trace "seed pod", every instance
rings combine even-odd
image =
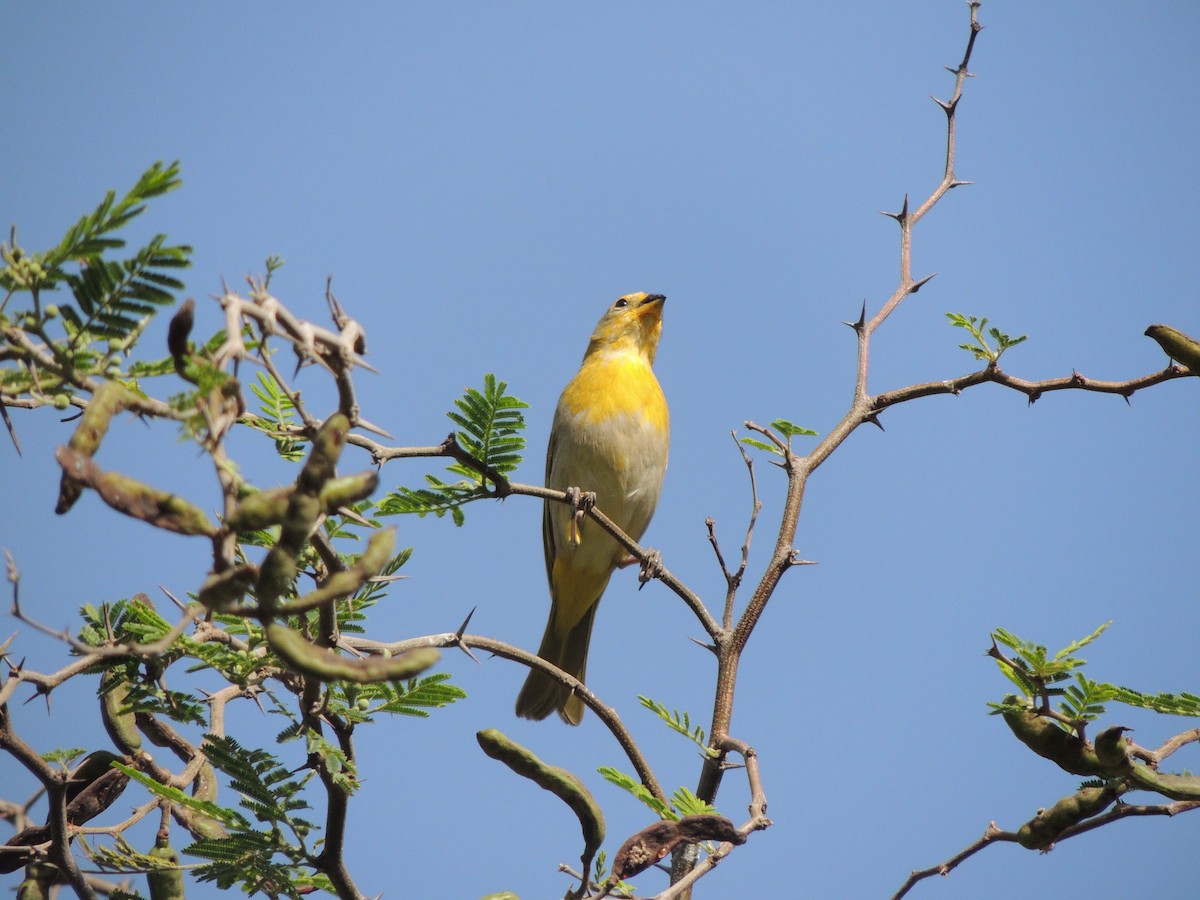
[[[44,863],[34,863],[27,867],[26,876],[17,888],[16,893],[16,900],[47,900],[50,894],[50,890],[59,875],[58,869],[52,865]]]
[[[287,486],[251,493],[240,499],[232,514],[226,520],[226,526],[233,531],[259,530],[280,524],[286,517],[289,499],[295,487]]]
[[[1040,810],[1037,815],[1018,830],[1018,842],[1027,849],[1046,849],[1068,828],[1101,812],[1117,798],[1119,791],[1110,785],[1100,787],[1085,788],[1060,800],[1048,810]]]
[[[1006,711],[1002,714],[1004,720],[1018,739],[1037,754],[1054,762],[1069,773],[1085,776],[1104,776],[1107,770],[1097,758],[1095,752],[1086,742],[1067,732],[1050,719],[1038,715],[1035,710],[1028,708],[1020,712]]]
[[[119,756],[107,751],[95,751],[87,756],[70,775],[66,793],[67,803],[66,813],[67,821],[73,825],[82,825],[108,808],[122,793],[129,780],[129,776],[117,769],[112,768],[112,762],[122,760]]]
[[[184,872],[180,865],[179,854],[165,841],[156,841],[155,846],[148,852],[150,857],[159,860],[164,864],[164,868],[150,870],[146,874],[150,900],[181,900],[185,897],[184,888]]]
[[[605,835],[605,825],[602,811],[588,790],[574,774],[563,768],[546,764],[527,748],[510,739],[495,728],[477,732],[477,741],[487,755],[504,763],[514,772],[527,778],[564,801],[579,819],[584,840],[584,850],[581,855],[582,867],[585,873],[590,869],[592,859],[603,842]]]
[[[89,456],[70,447],[59,447],[56,452],[56,458],[63,470],[64,483],[69,482],[76,491],[85,486],[93,488],[111,508],[160,528],[182,534],[212,536],[218,530],[202,511],[178,495],[153,488],[131,477],[102,470]]]
[[[325,512],[330,513],[341,507],[363,500],[371,496],[378,486],[379,478],[375,471],[368,470],[360,473],[330,479],[321,488],[319,494]]]
[[[142,736],[136,725],[136,715],[128,705],[130,690],[129,683],[121,671],[113,669],[107,672],[101,680],[100,693],[101,716],[105,729],[117,748],[126,755],[134,755],[142,747]]]
[[[265,625],[265,633],[271,649],[292,669],[323,681],[348,681],[360,683],[373,683],[402,680],[413,678],[440,660],[440,652],[433,648],[420,648],[395,657],[371,656],[359,658],[339,654],[330,649],[315,645],[291,628],[276,622]]]
[[[1098,733],[1095,742],[1095,749],[1098,760],[1114,775],[1125,774],[1130,765],[1124,733],[1131,730],[1123,726],[1111,726]]]
[[[86,457],[94,456],[114,415],[124,408],[133,396],[124,386],[117,382],[109,381],[101,385],[93,395],[69,441],[69,448]],[[82,486],[64,471],[60,485],[60,493],[55,513],[64,514],[72,507],[82,493]]]
[[[173,359],[176,372],[182,377],[186,377],[186,366],[190,352],[188,339],[194,324],[194,312],[195,304],[193,299],[188,298],[179,308],[170,321],[167,340],[168,349]]]
[[[365,551],[352,567],[329,576],[319,588],[278,609],[280,613],[294,613],[316,608],[351,595],[357,591],[381,570],[393,554],[395,546],[395,528],[388,528],[373,534]]]
[[[659,821],[639,831],[624,842],[614,857],[612,872],[614,878],[621,880],[638,874],[665,857],[681,844],[714,841],[728,842],[737,845],[744,844],[746,839],[728,818],[716,814],[708,813],[681,817],[678,821]]]

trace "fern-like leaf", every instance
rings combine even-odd
[[[603,766],[597,770],[606,780],[635,797],[653,811],[661,818],[677,821],[679,816],[671,807],[654,796],[641,782],[613,767]]]
[[[463,450],[486,467],[501,475],[511,472],[520,464],[525,444],[523,433],[525,422],[521,411],[529,405],[507,393],[507,384],[486,373],[482,391],[470,387],[455,403],[456,409],[446,414],[457,425],[456,439]],[[421,517],[430,514],[441,517],[449,513],[457,526],[466,520],[461,508],[467,503],[492,496],[488,478],[472,467],[456,461],[447,466],[447,472],[460,477],[458,481],[449,483],[433,475],[425,475],[426,487],[417,489],[402,487],[388,494],[378,505],[379,515],[415,514]]]

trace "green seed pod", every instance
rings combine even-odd
[[[440,652],[433,648],[421,648],[390,658],[375,656],[357,658],[339,654],[330,649],[316,646],[294,630],[277,622],[272,622],[265,625],[265,633],[270,647],[290,668],[323,681],[348,681],[360,683],[374,683],[409,679],[426,670],[440,659]]]
[[[227,527],[235,531],[260,530],[279,524],[286,518],[290,498],[294,490],[291,485],[252,493],[240,499],[234,511],[226,521]]]
[[[196,598],[208,609],[221,610],[231,607],[242,599],[258,577],[258,570],[255,566],[248,564],[216,573],[210,574],[203,583]]]
[[[322,486],[319,494],[325,513],[331,513],[342,507],[370,497],[376,489],[379,481],[378,474],[373,471],[366,471],[353,475],[343,476],[331,479]]]
[[[43,313],[46,319],[53,319],[58,317],[61,311],[59,306],[55,304],[48,304],[43,309]]]
[[[1028,708],[1020,712],[1005,711],[1002,715],[1004,720],[1018,739],[1037,754],[1054,762],[1066,771],[1073,774],[1086,776],[1105,775],[1107,771],[1097,758],[1093,749],[1075,735],[1065,731],[1052,720],[1038,715],[1035,710]]]
[[[56,410],[63,411],[70,407],[70,396],[64,393],[57,393],[53,399],[53,405]]]
[[[1156,792],[1172,800],[1185,801],[1200,801],[1200,777],[1185,775],[1161,773],[1146,765],[1131,764],[1129,774],[1130,779],[1139,788]]]
[[[179,854],[168,843],[156,841],[155,847],[150,850],[148,856],[164,863],[164,868],[151,870],[146,874],[150,900],[181,900],[185,897],[184,872],[180,865]]]
[[[1068,828],[1101,812],[1117,798],[1119,792],[1111,786],[1083,788],[1076,793],[1060,800],[1048,810],[1041,810],[1037,815],[1018,830],[1018,842],[1027,849],[1046,849]]]
[[[294,613],[316,608],[349,596],[356,592],[381,570],[394,553],[395,545],[395,527],[378,531],[371,537],[366,550],[351,568],[332,575],[317,589],[278,609],[280,613]]]
[[[527,778],[564,801],[579,819],[585,844],[581,857],[584,873],[590,869],[592,859],[604,840],[605,824],[601,809],[585,786],[574,774],[563,768],[546,764],[528,749],[512,740],[495,728],[477,732],[477,740],[485,754],[504,763],[514,772]]]
[[[133,395],[121,384],[110,381],[101,385],[93,395],[69,441],[68,448],[85,457],[92,457],[96,453],[114,415],[124,408],[133,399]],[[64,467],[56,513],[63,514],[71,508],[82,493],[82,485]]]
[[[115,472],[104,472],[89,459],[76,455],[73,459],[69,448],[60,448],[55,456],[66,471],[70,470],[72,475],[95,489],[102,499],[113,509],[163,529],[181,534],[211,536],[218,530],[203,511],[178,495],[149,486],[131,477]]]
[[[142,736],[136,725],[136,715],[128,705],[130,687],[122,672],[114,669],[107,672],[101,680],[100,695],[101,714],[104,727],[117,748],[126,755],[133,755],[142,748]]]
[[[297,487],[301,490],[316,495],[335,474],[335,467],[344,447],[349,430],[349,419],[341,413],[335,413],[329,417],[319,430],[313,442],[312,450],[297,480]]]
[[[47,900],[50,894],[50,890],[57,879],[59,873],[57,868],[51,865],[43,863],[34,863],[26,868],[26,877],[16,889],[16,900]]]
[[[1125,774],[1130,765],[1124,733],[1130,729],[1123,726],[1111,726],[1100,732],[1095,739],[1095,749],[1098,760],[1114,775]]]

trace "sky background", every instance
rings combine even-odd
[[[713,516],[727,559],[740,547],[751,499],[730,430],[781,416],[827,434],[851,401],[856,343],[842,322],[878,308],[898,283],[897,226],[879,213],[925,197],[942,175],[945,118],[928,95],[949,96],[969,31],[963,3],[870,1],[851,4],[723,3],[288,5],[6,4],[0,225],[17,224],[24,247],[47,248],[110,187],[123,193],[154,160],[182,160],[184,187],[153,204],[129,235],[131,242],[161,232],[196,249],[186,280],[201,332],[222,325],[213,294],[285,256],[271,287],[295,313],[325,324],[324,279],[366,329],[374,374],[357,377],[363,414],[409,446],[438,442],[453,398],[492,372],[528,403],[530,451],[517,479],[538,483],[552,409],[599,315],[616,296],[641,289],[669,296],[656,370],[672,409],[672,452],[661,504],[644,541],[716,610],[724,590],[703,526]],[[1058,392],[1030,407],[1022,395],[992,385],[903,405],[853,435],[812,478],[796,541],[799,554],[820,564],[789,572],[751,641],[740,672],[733,733],[758,749],[773,828],[755,835],[700,885],[697,897],[889,897],[912,869],[939,863],[978,837],[990,821],[1011,830],[1077,787],[1078,780],[1026,751],[986,709],[1008,685],[984,654],[997,625],[1057,648],[1112,619],[1111,630],[1085,653],[1088,675],[1148,692],[1196,690],[1198,382],[1180,378],[1132,398]],[[975,370],[944,312],[985,315],[1006,332],[1031,336],[1002,361],[1017,376],[1126,379],[1161,369],[1166,357],[1142,331],[1160,321],[1200,336],[1194,264],[1200,134],[1200,7],[1184,4],[988,2],[960,113],[958,176],[976,184],[951,192],[915,232],[913,274],[939,273],[877,332],[871,363],[871,393]],[[558,862],[578,865],[579,827],[564,805],[481,754],[473,733],[494,726],[582,776],[606,811],[610,854],[652,816],[596,774],[599,765],[629,766],[593,715],[579,728],[515,720],[511,707],[525,671],[505,661],[446,654],[443,665],[471,697],[424,720],[386,720],[357,734],[363,790],[351,802],[348,864],[367,895],[467,898],[509,889],[526,899],[562,896]],[[28,612],[56,627],[73,626],[80,603],[197,589],[207,567],[205,545],[120,518],[88,494],[67,517],[54,517],[54,449],[72,429],[51,409],[13,412],[25,455],[0,444],[0,543],[15,555]],[[537,502],[516,498],[467,508],[467,521],[399,519],[401,545],[416,547],[404,580],[372,614],[371,636],[388,640],[455,629],[473,607],[472,631],[536,648],[547,610]],[[664,587],[616,575],[597,617],[588,683],[633,729],[668,791],[697,784],[699,754],[637,705],[641,692],[708,724],[714,668],[694,618]],[[914,891],[912,897],[1191,896],[1200,874],[1200,817],[1125,820],[1042,855],[1000,844]],[[98,460],[217,507],[212,469],[167,426],[118,421]],[[13,705],[15,726],[38,747],[105,746],[90,683],[72,683],[44,704]],[[781,511],[783,476],[759,460],[762,507],[748,578],[762,572]],[[1193,724],[1117,708],[1107,717],[1150,747]],[[13,622],[15,656],[46,672],[66,659],[62,647]],[[291,481],[295,472],[236,442],[262,487]],[[745,821],[745,780],[730,772],[716,805],[737,822]],[[416,485],[433,466],[422,460],[387,465],[383,485]],[[321,374],[307,369],[297,381],[318,414],[332,410]],[[26,773],[4,756],[0,776],[8,800],[33,791]],[[266,737],[280,727],[245,703],[234,721]],[[662,889],[666,876],[650,872],[635,880],[642,895]],[[1196,749],[1184,749],[1167,768],[1200,770]],[[165,320],[148,334],[149,355],[162,355]],[[341,469],[368,468],[369,458],[350,450]]]

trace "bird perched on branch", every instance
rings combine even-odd
[[[1153,338],[1172,359],[1190,369],[1193,374],[1200,375],[1200,342],[1170,326],[1162,324],[1155,324],[1148,327],[1144,334]]]
[[[555,413],[547,453],[546,486],[560,490],[587,493],[574,498],[584,504],[592,502],[634,541],[640,540],[656,508],[666,467],[669,443],[668,407],[652,368],[662,327],[663,295],[637,293],[618,298],[602,317],[593,333],[580,369],[561,394]],[[617,541],[584,515],[582,504],[545,501],[542,535],[551,597],[550,614],[538,655],[583,682],[590,638],[597,606],[615,568],[633,561]],[[518,716],[540,721],[556,710],[565,722],[580,724],[585,706],[569,687],[536,670],[531,670],[515,704]]]

